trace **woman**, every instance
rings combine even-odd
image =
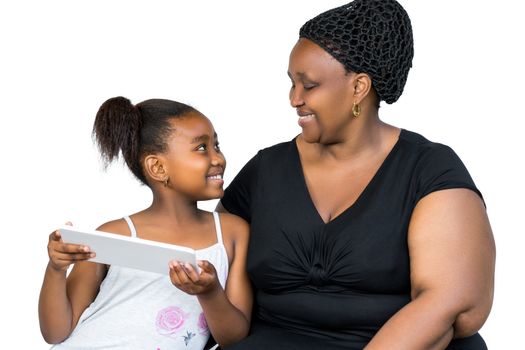
[[[226,190],[218,209],[237,214],[250,222],[251,230],[247,266],[255,291],[255,306],[250,337],[229,349],[482,349],[487,347],[477,332],[488,317],[493,297],[495,247],[483,200],[463,163],[449,147],[428,141],[421,135],[383,123],[378,114],[380,101],[394,103],[402,93],[413,58],[413,40],[410,20],[404,9],[394,0],[356,0],[348,4],[325,12],[307,22],[300,30],[300,37],[290,56],[288,73],[292,83],[290,102],[297,111],[302,132],[291,141],[262,150],[245,166]]]

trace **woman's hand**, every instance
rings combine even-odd
[[[70,265],[80,261],[85,261],[95,256],[95,253],[91,251],[89,247],[83,245],[73,244],[68,244],[64,243],[59,230],[56,230],[49,235],[49,239],[47,247],[50,261],[49,264],[52,269],[58,272],[66,272]]]
[[[194,295],[204,296],[213,294],[220,289],[220,284],[218,280],[215,268],[209,261],[203,260],[197,262],[201,270],[199,274],[192,265],[188,263],[183,263],[175,261],[171,261],[169,265],[170,267],[170,279],[175,286],[181,290],[189,294]]]

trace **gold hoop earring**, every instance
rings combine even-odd
[[[169,177],[168,177],[164,180],[163,185],[164,183],[164,187],[168,187],[169,179]]]
[[[354,102],[353,104],[352,111],[353,115],[355,118],[359,117],[359,116],[361,112],[361,108],[358,103]]]

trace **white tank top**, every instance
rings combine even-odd
[[[169,276],[110,265],[107,275],[101,284],[99,293],[91,305],[84,311],[70,337],[60,344],[55,345],[51,349],[119,349],[134,350],[203,349],[209,337],[209,332],[203,311],[196,297],[182,292],[172,284]],[[213,212],[218,243],[197,251],[197,259],[210,261],[215,267],[221,285],[224,289],[228,273],[228,259],[222,236],[219,213]],[[125,217],[133,237],[137,236],[135,227],[129,217]]]

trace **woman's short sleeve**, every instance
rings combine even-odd
[[[440,144],[433,144],[433,146],[426,151],[420,161],[419,165],[418,188],[416,195],[416,202],[425,196],[433,192],[440,190],[456,188],[466,188],[475,192],[483,199],[482,195],[475,185],[467,169],[461,160],[457,155],[450,147]]]
[[[255,195],[257,186],[258,168],[259,164],[260,152],[255,156],[245,165],[226,189],[223,197],[221,200],[223,207],[230,213],[240,216],[248,222],[251,222],[251,205]]]

